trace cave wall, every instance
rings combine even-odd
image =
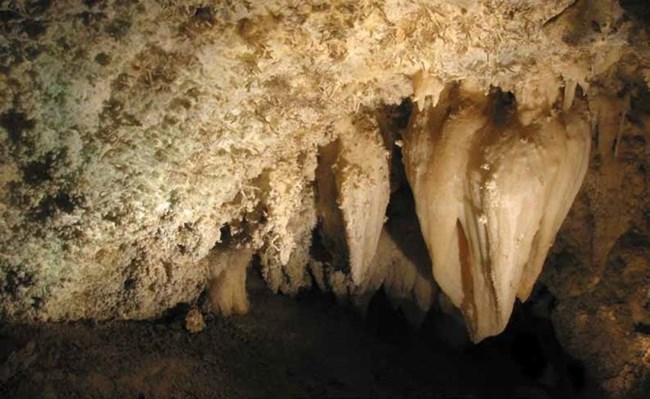
[[[194,303],[205,289],[223,284],[214,270],[219,251],[251,250],[259,255],[263,274],[271,290],[292,294],[313,284],[359,303],[383,283],[393,288],[396,302],[409,296],[423,312],[432,302],[436,287],[419,263],[401,254],[374,259],[375,248],[394,245],[379,223],[391,184],[387,181],[400,135],[389,130],[380,114],[409,97],[417,108],[438,99],[444,87],[458,81],[486,94],[493,87],[512,94],[522,121],[532,121],[549,109],[569,109],[575,98],[588,104],[593,139],[590,167],[582,190],[561,232],[543,277],[560,303],[555,317],[561,337],[580,357],[591,359],[615,392],[631,388],[648,369],[648,341],[642,333],[648,275],[647,232],[648,109],[647,86],[650,80],[649,48],[642,12],[625,11],[616,1],[455,0],[317,1],[300,3],[280,1],[188,2],[161,1],[55,2],[41,0],[7,4],[0,12],[0,282],[0,310],[4,319],[26,321],[155,317],[180,302]],[[634,369],[621,378],[622,366],[583,342],[593,336],[619,341]],[[332,156],[333,175],[330,196],[315,180],[331,143],[340,143]],[[354,263],[312,255],[313,228],[321,230],[326,252],[356,254]],[[328,233],[321,222],[344,203],[336,228]],[[608,290],[618,291],[621,301],[611,305]],[[354,147],[356,137],[367,137],[367,145]],[[601,317],[614,332],[601,331]],[[318,205],[327,196],[330,208]]]
[[[648,116],[648,90],[624,100],[618,98],[601,111],[606,114],[595,131],[597,142],[592,151],[590,165],[583,187],[558,236],[541,278],[556,298],[557,306],[551,314],[559,339],[578,358],[585,360],[596,377],[614,397],[645,397],[650,390],[650,328],[650,307],[648,303],[650,296],[650,199],[648,175],[650,156],[650,126]],[[602,133],[608,129],[617,133],[608,138]],[[630,100],[631,108],[620,104]]]

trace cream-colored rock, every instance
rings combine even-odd
[[[319,222],[318,232],[324,248],[317,249],[316,257],[322,259],[309,261],[309,267],[320,289],[332,291],[340,301],[346,302],[350,299],[364,309],[371,296],[379,287],[384,276],[375,260],[390,195],[390,171],[388,154],[377,122],[369,114],[353,118],[343,118],[334,125],[335,140],[320,149],[318,167],[315,174],[317,187],[316,206]]]
[[[422,231],[430,252],[435,279],[454,304],[463,311],[472,340],[478,341],[501,332],[507,325],[516,296],[525,301],[540,272],[547,253],[578,191],[588,164],[590,144],[590,132],[587,114],[575,109],[568,113],[542,116],[527,126],[520,125],[512,99],[499,93],[486,97],[480,93],[470,92],[461,85],[448,89],[438,105],[415,114],[404,140],[404,160],[408,178],[413,190]]]
[[[206,326],[205,320],[201,312],[198,308],[194,307],[193,306],[187,314],[185,318],[185,327],[187,331],[194,334],[198,333],[204,330]]]
[[[147,0],[124,5],[90,4],[79,1],[42,5],[10,3],[1,45],[15,50],[0,57],[3,74],[0,78],[0,278],[6,284],[0,295],[1,313],[16,319],[139,318],[154,317],[179,302],[192,302],[204,288],[203,275],[194,267],[220,239],[221,226],[245,219],[254,247],[267,253],[266,276],[272,288],[291,293],[308,282],[301,268],[308,240],[290,212],[306,212],[310,205],[297,199],[311,195],[307,177],[310,164],[302,161],[335,139],[334,124],[410,97],[436,98],[441,82],[472,79],[482,91],[494,85],[516,93],[528,91],[532,110],[547,81],[535,78],[547,74],[566,81],[570,77],[582,85],[630,51],[629,29],[615,1],[581,2],[577,7],[570,1],[442,1],[388,0],[380,2],[341,1],[334,4],[257,0],[242,2],[162,2]],[[289,186],[270,192],[255,185],[274,169],[279,183],[286,170]],[[356,254],[367,260],[378,233],[376,225]],[[278,205],[265,223],[260,206],[266,192]],[[355,280],[364,261],[355,260]],[[424,80],[412,82],[421,70]],[[603,28],[593,32],[592,20]],[[283,269],[291,278],[281,278]]]
[[[208,273],[209,277],[208,282],[208,294],[211,306],[213,311],[223,316],[227,316],[235,314],[244,314],[248,312],[249,304],[246,289],[246,270],[251,260],[252,252],[250,248],[239,248],[235,249],[226,249],[221,251],[215,250],[215,252],[208,257],[207,262]]]
[[[333,257],[331,264],[336,268],[344,270],[349,269],[350,287],[364,285],[372,274],[370,267],[376,251],[390,195],[389,165],[388,155],[376,122],[366,115],[355,119],[343,119],[335,124],[336,140],[321,149],[319,165],[316,172],[316,178],[318,187],[317,206],[324,243]]]
[[[318,159],[318,166],[316,170],[316,206],[318,218],[320,225],[319,233],[323,242],[324,250],[327,250],[332,258],[329,262],[335,269],[341,269],[349,264],[349,252],[348,243],[345,234],[345,223],[342,212],[338,203],[339,196],[334,168],[336,164],[340,150],[340,140],[336,140],[320,148]],[[322,275],[325,276],[325,270],[322,270]]]
[[[253,241],[259,241],[257,246],[262,246],[259,251],[263,275],[269,287],[274,291],[292,295],[297,293],[300,289],[312,285],[307,269],[312,232],[316,224],[316,209],[314,201],[314,185],[316,162],[316,152],[312,151],[304,154],[298,159],[287,162],[280,162],[272,169],[263,174],[258,184],[261,188],[259,195],[264,221],[254,234]]]
[[[336,127],[340,134],[340,152],[335,165],[333,166],[337,190],[337,202],[342,214],[349,257],[350,272],[352,281],[355,285],[362,285],[369,277],[370,272],[368,269],[375,254],[384,221],[390,193],[388,154],[384,147],[377,125],[368,119],[359,119],[354,121],[346,120],[337,123]]]
[[[0,50],[0,316],[9,321],[155,318],[178,303],[193,303],[207,287],[205,269],[196,265],[214,249],[228,229],[260,255],[263,276],[272,290],[293,294],[313,283],[343,295],[365,295],[363,287],[374,266],[367,264],[377,237],[383,189],[378,179],[367,192],[355,186],[355,172],[345,182],[345,210],[338,209],[339,189],[331,169],[346,141],[337,124],[384,112],[386,106],[411,97],[423,118],[433,111],[432,126],[445,120],[445,131],[458,133],[444,146],[463,152],[468,144],[462,140],[483,124],[484,96],[493,86],[514,94],[520,127],[510,120],[500,134],[526,135],[543,127],[563,131],[572,149],[571,126],[582,126],[579,109],[584,96],[588,97],[598,143],[581,213],[595,232],[593,240],[584,243],[603,270],[613,244],[634,220],[642,220],[641,206],[618,192],[620,188],[640,187],[634,194],[643,199],[643,162],[633,162],[625,143],[641,143],[641,139],[619,133],[644,120],[638,115],[626,115],[624,102],[650,83],[648,33],[631,3],[612,0],[393,0],[367,1],[347,0],[298,2],[282,0],[93,2],[74,0],[62,2],[4,1]],[[493,181],[499,190],[511,187],[507,175],[487,180],[488,170],[468,177],[452,169],[466,161],[452,158],[435,161],[447,168],[437,176],[411,174],[410,179],[466,179],[475,189]],[[461,81],[479,95],[461,101],[448,118],[440,104],[431,112],[425,102],[436,102],[446,84]],[[312,231],[319,211],[326,237],[334,259],[312,259]],[[459,246],[454,219],[446,215],[428,228],[446,227],[426,234],[451,240],[448,247]],[[513,160],[498,160],[499,143],[486,143],[486,154],[497,158],[494,167],[516,167],[518,147],[503,141]],[[454,214],[467,193],[448,181],[441,186],[461,194],[439,205]],[[462,273],[439,270],[449,282],[444,290],[461,296]],[[371,191],[376,193],[368,221],[359,222],[360,205]],[[372,143],[365,152],[361,170],[384,159]],[[410,288],[411,272],[395,273],[390,286]],[[600,277],[586,276],[594,284],[573,284],[570,292],[596,289]],[[410,155],[425,161],[435,155],[425,146]],[[526,268],[523,272],[523,297],[535,274]],[[493,207],[479,220],[499,220],[499,208]],[[555,222],[548,219],[541,235],[550,236]],[[547,157],[522,144],[521,151],[535,153],[538,161]],[[566,203],[560,200],[551,205],[560,216]],[[548,183],[536,187],[532,180],[528,189],[544,192]],[[394,131],[387,142],[403,143]],[[540,147],[553,146],[539,133]],[[469,226],[462,227],[467,235],[481,229]],[[558,184],[571,185],[569,177],[563,175]],[[484,188],[468,200],[483,199]],[[541,259],[545,250],[541,247],[533,257]],[[470,211],[464,221],[478,217]],[[555,116],[550,110],[565,108]]]

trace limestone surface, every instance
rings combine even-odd
[[[541,270],[548,251],[580,188],[588,166],[591,134],[587,113],[574,107],[558,113],[547,111],[525,125],[521,123],[510,97],[497,91],[487,97],[457,86],[444,91],[438,104],[428,103],[424,111],[413,113],[410,127],[404,138],[404,161],[408,178],[413,189],[420,225],[431,256],[434,277],[454,304],[462,310],[473,340],[478,341],[501,332],[509,321],[515,298],[526,301]]]
[[[645,197],[648,131],[646,96],[650,82],[650,50],[645,9],[615,0],[349,0],[297,2],[285,0],[199,1],[149,0],[109,1],[26,1],[0,1],[0,313],[4,321],[54,321],[80,319],[142,319],[156,317],[179,303],[196,304],[203,292],[223,280],[205,264],[236,249],[248,253],[272,290],[292,295],[314,285],[355,301],[380,286],[425,308],[437,291],[431,276],[389,242],[396,236],[382,237],[382,208],[404,179],[399,173],[403,135],[386,124],[386,109],[411,101],[416,114],[443,100],[445,88],[459,84],[484,97],[494,89],[511,96],[517,121],[533,140],[553,140],[560,115],[580,115],[575,124],[589,123],[593,146],[585,185],[569,218],[591,227],[588,235],[571,223],[560,232],[560,243],[591,269],[547,278],[557,296],[569,300],[557,318],[569,344],[580,341],[590,348],[589,339],[571,333],[587,305],[575,299],[598,291],[612,252],[643,213]],[[636,368],[625,375],[638,377],[649,368],[639,358],[648,336],[635,332],[625,346],[637,349],[625,359]],[[228,261],[221,277],[241,286],[246,265]],[[575,351],[611,376],[621,371],[607,367],[607,357]],[[540,251],[520,297],[526,297],[548,247]],[[642,287],[629,300],[636,320],[643,320]],[[451,111],[463,122],[475,122],[481,117],[461,108]],[[235,289],[229,309],[238,310],[245,295]],[[623,392],[630,376],[612,382],[612,391]],[[578,181],[565,180],[559,192],[577,190]],[[567,194],[558,200],[556,215],[565,213]],[[381,243],[396,250],[377,260]],[[521,133],[507,129],[502,132],[506,142]],[[556,217],[545,231],[553,232],[563,217]],[[453,298],[458,286],[443,289]],[[498,326],[506,320],[507,311],[501,310]],[[504,156],[495,145],[492,157]]]

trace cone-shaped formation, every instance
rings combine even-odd
[[[366,278],[369,266],[375,254],[384,221],[390,194],[388,156],[376,126],[368,120],[360,120],[354,126],[349,123],[341,124],[341,152],[335,170],[339,203],[345,225],[345,232],[349,250],[352,281],[356,284],[361,284]]]
[[[549,249],[579,189],[587,168],[590,145],[590,129],[586,117],[577,110],[550,112],[525,126],[518,120],[513,97],[496,91],[489,96],[473,92],[465,87],[457,86],[443,92],[437,105],[429,104],[413,114],[408,131],[404,138],[404,161],[408,179],[413,189],[419,222],[431,256],[434,277],[451,301],[462,310],[472,339],[476,342],[501,332],[507,324],[516,297],[526,300],[540,272]]]
[[[347,255],[349,259],[335,259],[333,263],[341,265],[349,262],[351,279],[354,285],[362,285],[369,277],[369,267],[376,251],[384,221],[390,193],[388,157],[376,124],[368,118],[360,118],[354,121],[346,119],[336,125],[339,135],[338,140],[323,148],[321,152],[321,162],[317,171],[319,194],[318,206],[324,231],[328,245],[335,255]]]

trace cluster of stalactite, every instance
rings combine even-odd
[[[322,289],[333,291],[339,298],[350,299],[363,310],[372,294],[382,286],[395,301],[406,298],[424,314],[436,299],[436,282],[443,294],[462,312],[471,338],[475,341],[500,333],[508,322],[516,298],[527,300],[541,271],[549,249],[579,190],[587,169],[591,144],[590,114],[585,100],[574,101],[572,93],[557,96],[535,112],[520,112],[512,94],[495,89],[486,94],[466,83],[440,85],[435,96],[424,96],[413,110],[407,129],[397,143],[402,147],[402,161],[414,199],[417,218],[430,258],[430,264],[410,260],[385,227],[386,211],[391,193],[390,171],[393,160],[386,146],[394,145],[373,119],[367,116],[343,120],[335,125],[334,140],[320,148],[314,176],[314,214],[311,223],[327,257],[299,256],[300,263],[291,265],[292,251],[284,257],[262,256],[262,269],[305,269]],[[272,274],[266,270],[267,281],[274,285]],[[398,220],[393,223],[416,223],[408,220]],[[285,274],[302,275],[293,271]]]

